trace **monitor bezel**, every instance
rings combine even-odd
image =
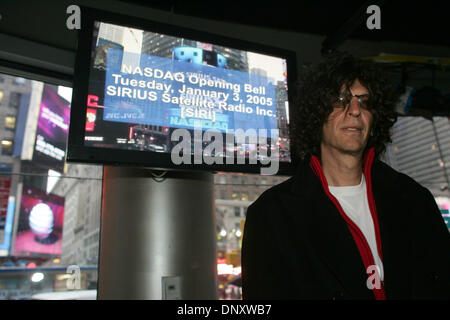
[[[144,167],[159,170],[199,170],[213,172],[260,173],[262,167],[270,167],[270,164],[265,166],[261,164],[249,164],[247,159],[245,164],[236,164],[236,157],[232,164],[226,164],[225,159],[223,164],[194,164],[192,155],[191,164],[173,164],[169,153],[162,153],[147,151],[128,150],[88,146],[84,145],[87,104],[86,104],[89,86],[89,77],[91,61],[94,22],[98,21],[153,32],[215,44],[222,46],[274,56],[286,59],[288,82],[289,89],[288,96],[288,105],[293,106],[293,91],[297,78],[296,55],[293,51],[202,31],[140,18],[105,11],[81,6],[81,27],[78,31],[78,41],[73,80],[73,93],[72,97],[66,161],[70,163],[81,163],[123,166]],[[294,175],[299,160],[296,155],[295,148],[290,141],[291,162],[285,162],[279,161],[279,168],[276,175]],[[289,118],[292,119],[292,108],[289,107]]]

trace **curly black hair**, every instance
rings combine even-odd
[[[293,118],[290,125],[291,140],[297,154],[302,160],[308,159],[313,155],[320,157],[320,148],[322,137],[322,129],[325,121],[333,110],[332,104],[339,96],[342,86],[350,87],[357,78],[367,89],[370,93],[373,118],[372,127],[372,134],[369,138],[366,148],[374,147],[376,158],[385,152],[386,144],[392,142],[390,130],[398,118],[394,109],[399,97],[398,90],[389,82],[383,69],[373,61],[359,59],[347,53],[338,53],[329,54],[324,61],[313,67],[309,68],[301,78],[295,92],[294,105],[292,112]]]

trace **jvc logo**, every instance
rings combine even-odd
[[[119,113],[108,113],[107,115],[106,113],[105,119],[119,119],[121,118],[121,114]]]
[[[122,118],[127,119],[132,119],[137,118],[137,115],[134,113],[124,113]]]

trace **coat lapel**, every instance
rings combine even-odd
[[[410,266],[408,262],[411,258],[411,243],[408,235],[412,233],[409,229],[408,216],[409,210],[407,207],[408,202],[407,195],[404,191],[398,178],[400,174],[380,161],[375,161],[372,170],[372,178],[373,194],[377,209],[380,232],[383,254],[383,263],[385,276],[384,281],[386,296],[389,299],[406,298],[410,289]]]
[[[294,220],[301,230],[306,236],[301,238],[308,242],[307,245],[340,284],[347,296],[356,297],[363,299],[373,299],[373,293],[367,288],[366,284],[367,276],[365,272],[365,268],[358,250],[348,227],[333,203],[327,196],[322,187],[319,180],[315,175],[307,163],[302,163],[299,167],[299,171],[295,177],[292,189],[292,199],[289,200],[298,204],[294,206],[290,206]]]

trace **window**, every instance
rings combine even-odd
[[[14,116],[6,116],[5,119],[5,128],[7,129],[14,130],[15,128],[16,121],[16,117]]]
[[[13,84],[20,86],[24,86],[26,82],[26,79],[20,77],[16,77],[15,79],[14,77]]]
[[[12,155],[13,151],[13,141],[8,139],[5,139],[1,140],[1,154],[4,155]]]
[[[247,193],[242,193],[241,196],[241,200],[244,201],[248,201],[249,198]]]
[[[9,106],[13,108],[18,108],[20,104],[20,100],[22,95],[21,94],[21,93],[16,92],[12,92],[10,93]]]
[[[240,211],[240,207],[234,207],[234,213],[235,217],[239,217],[241,216]]]
[[[71,265],[79,266],[81,279],[81,290],[96,288],[99,240],[98,233],[100,222],[102,175],[102,166],[66,164],[64,160],[49,156],[51,149],[45,147],[57,145],[64,151],[67,138],[57,125],[47,132],[48,126],[39,126],[42,120],[39,115],[43,100],[49,102],[47,107],[67,124],[70,105],[60,93],[58,86],[44,83],[40,86],[26,86],[28,79],[1,74],[1,79],[12,85],[0,90],[0,102],[18,110],[5,111],[1,117],[3,123],[0,127],[2,134],[0,141],[0,193],[6,195],[0,203],[0,216],[5,217],[4,223],[0,220],[0,267],[17,268],[12,274],[0,273],[0,299],[7,297],[15,299],[31,299],[33,295],[43,292],[62,291],[73,289],[68,287],[66,268]],[[30,147],[34,154],[26,160],[21,160],[23,155],[19,154],[13,158],[14,145],[18,143],[19,137],[24,137],[26,128],[18,125],[17,113],[22,106],[34,111],[28,113],[29,119],[22,119],[36,129],[32,136],[44,137],[40,145],[31,138]],[[43,222],[45,229],[39,229],[29,220]],[[43,97],[39,101],[32,101],[24,98],[32,95]],[[9,90],[20,85],[20,92]],[[53,222],[48,223],[49,219],[42,219],[43,216],[53,218]],[[83,225],[83,229],[75,232],[77,225]],[[53,102],[57,102],[59,108],[52,109]],[[38,275],[34,268],[42,268]],[[77,212],[85,212],[80,218]]]

